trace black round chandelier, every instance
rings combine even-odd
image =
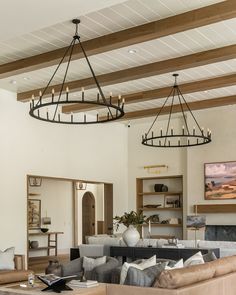
[[[211,142],[211,132],[208,128],[205,132],[204,128],[200,126],[195,117],[188,104],[183,96],[177,83],[178,74],[173,74],[174,79],[175,77],[175,82],[168,97],[165,99],[164,103],[158,112],[155,118],[147,132],[142,137],[142,144],[147,146],[154,147],[168,148],[175,147],[186,147],[203,145]],[[176,130],[171,123],[173,113],[176,112],[176,107],[178,107],[182,116],[183,122],[183,126],[176,131]],[[158,129],[154,131],[154,125],[158,122],[158,118],[162,115],[167,113],[168,119],[166,126]],[[190,130],[189,124],[190,120],[195,125]],[[175,104],[175,100],[177,100],[177,104]]]
[[[75,33],[70,44],[65,51],[65,52],[48,83],[42,92],[40,91],[37,100],[32,94],[32,100],[30,103],[30,108],[29,115],[40,120],[54,123],[69,124],[94,124],[108,122],[116,120],[124,116],[124,99],[121,99],[121,96],[118,96],[117,103],[113,103],[112,95],[107,99],[104,94],[98,81],[94,71],[83,47],[78,32],[79,19],[73,19],[72,22],[76,27]],[[80,47],[82,52],[87,63],[93,78],[97,89],[94,99],[86,99],[84,88],[82,88],[79,94],[71,98],[69,89],[66,85],[67,81],[66,80],[75,45],[77,43]],[[106,109],[105,115],[99,116],[99,114],[88,114],[84,112],[73,114],[62,113],[61,106],[70,105],[74,104],[94,105],[95,107]],[[58,94],[56,94],[53,88],[50,97],[45,94],[54,78],[63,62],[66,62],[65,71]]]

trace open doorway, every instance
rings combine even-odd
[[[78,185],[75,185],[74,204],[75,202],[75,247],[83,243],[86,243],[86,237],[88,236],[100,234],[112,234],[113,228],[113,184],[107,183],[97,183],[87,183],[86,189],[78,189]]]
[[[96,235],[95,234],[95,218],[96,220],[95,211],[95,199],[94,195],[90,192],[88,191],[84,193],[82,200],[82,239],[83,243],[86,243],[86,236]]]
[[[28,175],[27,180],[27,249],[28,267],[36,272],[42,272],[48,264],[48,260],[57,259],[62,263],[69,261],[70,248],[77,246],[85,241],[85,236],[103,233],[111,233],[113,220],[113,184],[107,183],[51,177]]]

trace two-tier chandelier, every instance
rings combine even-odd
[[[40,91],[37,100],[32,94],[32,100],[30,104],[30,116],[40,120],[54,123],[71,124],[91,124],[102,123],[116,120],[124,116],[124,100],[119,95],[116,103],[113,103],[112,95],[107,99],[104,94],[82,44],[78,32],[79,19],[73,19],[72,22],[76,27],[75,35],[74,35],[70,44],[67,48],[61,60],[57,66],[52,76],[43,91]],[[79,44],[81,50],[87,63],[95,83],[97,90],[93,99],[86,99],[84,88],[81,88],[81,93],[71,98],[69,88],[66,84],[67,82],[67,76],[74,49],[76,43]],[[72,105],[74,104],[91,105],[95,108],[105,108],[105,113],[100,117],[98,113],[94,114],[82,112],[77,114],[69,113],[62,113],[61,106]],[[51,93],[48,98],[48,90],[61,65],[67,61],[65,72],[58,92],[57,94],[53,87]]]
[[[165,99],[164,103],[158,112],[155,118],[147,132],[142,136],[142,144],[147,146],[156,147],[166,148],[173,147],[185,147],[196,146],[206,144],[211,142],[211,131],[208,129],[204,131],[204,128],[200,126],[195,117],[189,105],[183,96],[177,83],[178,74],[173,74],[175,82],[168,97]],[[182,115],[183,124],[182,128],[174,128],[174,124],[171,122],[173,113],[179,111]],[[160,123],[158,119],[163,114],[168,114],[168,119],[166,128],[159,127],[159,128],[154,130],[155,123]],[[189,123],[191,120],[194,125],[190,129]],[[175,104],[175,100],[177,100],[177,104]]]

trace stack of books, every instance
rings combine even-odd
[[[69,284],[72,287],[87,288],[95,287],[99,285],[97,281],[89,280],[82,282],[79,280],[71,280]]]

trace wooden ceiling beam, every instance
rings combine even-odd
[[[218,107],[236,104],[236,95],[232,95],[234,96],[230,96],[217,98],[207,100],[203,100],[194,102],[189,102],[188,104],[190,108],[192,111],[197,110],[207,109],[209,108]],[[161,108],[150,108],[152,109],[148,109],[137,111],[129,112],[124,115],[125,116],[120,119],[120,121],[129,120],[139,119],[149,117],[156,116],[156,115],[160,109]],[[181,112],[181,107],[178,103],[178,105],[174,105],[172,112],[173,113],[177,113]],[[170,110],[169,106],[166,107],[165,106],[161,114],[164,115],[169,114]],[[186,110],[186,107],[184,107],[184,110]]]
[[[181,92],[184,94],[210,90],[219,88],[224,87],[228,87],[236,84],[236,73],[231,75],[227,75],[209,79],[205,80],[196,81],[188,83],[182,84],[180,86]],[[167,87],[156,89],[140,92],[124,95],[121,97],[125,98],[125,104],[128,104],[149,101],[147,100],[159,99],[167,97],[170,93],[172,89],[172,85],[171,87]],[[62,107],[62,112],[67,113],[72,113],[87,111],[95,109],[93,105],[77,104],[70,105]],[[118,98],[119,97],[113,97],[112,102],[116,103]]]
[[[236,58],[236,45],[232,45],[224,47],[210,50],[196,53],[190,55],[179,57],[144,65],[126,69],[115,72],[104,74],[97,77],[99,82],[101,86],[105,86],[137,79],[146,78],[152,76],[168,73],[172,73],[177,71],[200,66],[223,61],[231,59]],[[66,83],[65,87],[69,86],[70,92],[75,92],[81,89],[81,87],[85,87],[87,89],[95,87],[95,83],[93,78],[88,78],[79,80]],[[39,92],[43,90],[42,88],[20,93],[17,94],[17,100],[22,101],[28,101],[31,97],[33,93],[36,98],[38,96]],[[60,90],[61,84],[60,84],[49,87],[45,93],[45,97],[50,94],[53,87],[56,94]]]
[[[83,42],[86,52],[89,56],[117,49],[139,43],[155,39],[188,30],[196,28],[236,17],[236,4],[235,0],[228,0],[181,14],[156,21],[117,32]],[[65,51],[66,47],[29,57],[5,64],[0,65],[0,78],[3,78],[40,69],[58,64]],[[74,53],[72,59],[79,59],[83,56],[79,46],[75,46]]]

